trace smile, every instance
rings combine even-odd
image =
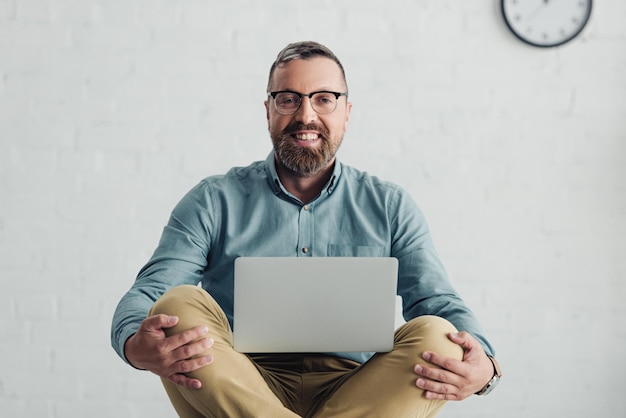
[[[297,139],[297,140],[306,141],[313,141],[318,139],[319,138],[319,134],[315,133],[296,133],[298,134],[293,134],[293,137]]]

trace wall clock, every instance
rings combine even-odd
[[[501,8],[503,17],[507,25],[516,37],[528,44],[538,47],[553,47],[561,45],[574,39],[582,30],[589,20],[591,14],[592,0],[501,0]]]

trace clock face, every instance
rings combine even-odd
[[[586,25],[591,14],[592,0],[501,0],[502,14],[507,25],[518,38],[531,45],[541,47],[554,47],[565,43],[576,37]]]

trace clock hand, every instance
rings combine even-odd
[[[548,7],[551,0],[543,0],[542,4],[541,4],[528,16],[526,20],[530,22],[531,21],[541,12],[542,12]]]

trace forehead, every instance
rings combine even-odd
[[[308,59],[296,59],[281,65],[276,68],[272,77],[271,90],[292,90],[304,93],[307,93],[318,90],[345,91],[345,84],[341,70],[337,64],[331,59],[324,57],[316,57]]]

